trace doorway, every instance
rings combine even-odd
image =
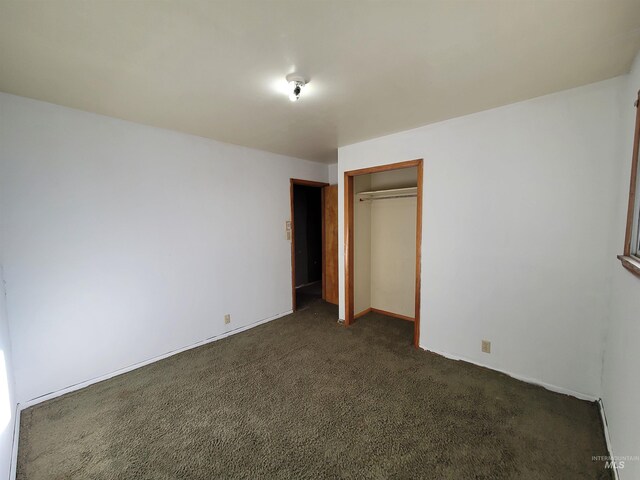
[[[344,181],[345,195],[344,199],[345,219],[345,326],[349,326],[360,316],[372,311],[414,322],[413,345],[418,348],[420,328],[421,242],[422,233],[423,159],[409,161],[344,172]],[[415,257],[411,256],[411,277],[401,279],[410,282],[408,287],[401,287],[400,280],[393,280],[392,287],[403,296],[408,292],[412,297],[406,298],[405,307],[410,312],[387,311],[383,308],[372,308],[376,305],[370,305],[364,311],[355,312],[357,302],[361,308],[368,306],[356,300],[354,295],[356,274],[360,271],[356,269],[356,256],[362,258],[363,252],[360,246],[356,252],[355,236],[362,230],[362,222],[356,225],[356,210],[361,211],[361,208],[355,209],[354,202],[364,202],[376,200],[399,199],[405,200],[409,197],[415,199],[414,203],[408,202],[412,209],[404,212],[410,212],[411,218],[415,218],[415,223],[411,222],[411,234],[416,237],[409,239],[415,250]],[[362,188],[368,177],[384,173],[399,173],[410,169],[415,170],[415,183],[408,187]],[[381,256],[394,254],[398,250],[388,249]],[[391,218],[397,219],[401,216],[396,212]],[[406,237],[401,244],[406,245]],[[388,231],[395,227],[389,225]],[[385,242],[378,242],[383,246]]]
[[[337,188],[326,183],[297,179],[290,179],[291,214],[291,231],[290,235],[291,247],[292,282],[292,310],[302,309],[321,299],[329,301],[334,290],[337,300],[337,275],[333,275],[334,265],[337,273],[337,215],[330,213],[337,210],[330,205],[337,205]],[[332,282],[331,278],[335,278],[335,288]],[[328,265],[330,272],[326,273]]]

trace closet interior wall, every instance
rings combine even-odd
[[[354,291],[354,312],[355,316],[367,311],[372,307],[371,296],[371,202],[360,202],[358,199],[358,193],[371,190],[371,175],[362,175],[354,177]]]
[[[364,192],[409,187],[415,187],[417,183],[417,168],[409,168],[354,177],[354,311],[356,316],[371,309],[378,310],[413,319],[415,315],[415,276],[416,226],[417,197],[380,199],[365,201],[360,201],[359,193]]]

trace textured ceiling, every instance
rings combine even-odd
[[[0,0],[0,91],[242,145],[313,160],[333,162],[339,146],[613,77],[627,72],[635,53],[640,49],[640,1],[510,1],[290,1],[63,1]],[[292,104],[278,89],[286,74],[296,70],[312,79],[301,101]]]

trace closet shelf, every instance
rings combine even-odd
[[[373,200],[380,199],[393,198],[417,197],[417,187],[408,187],[404,188],[399,188],[382,190],[368,191],[356,193],[360,201]]]

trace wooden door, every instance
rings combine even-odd
[[[324,275],[323,296],[324,300],[337,305],[339,301],[338,284],[338,185],[324,186],[323,202],[324,216],[324,256],[323,261]]]

